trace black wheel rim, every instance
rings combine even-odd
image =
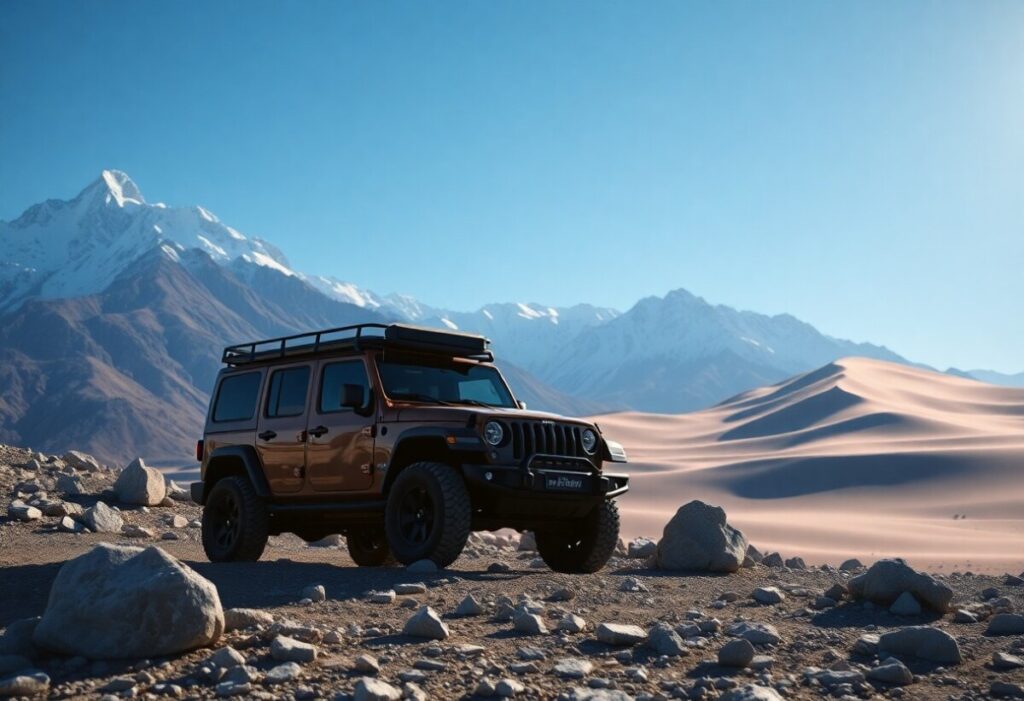
[[[216,544],[223,550],[228,550],[237,542],[241,528],[241,511],[237,501],[231,494],[225,494],[218,502],[213,514],[213,533]]]
[[[434,527],[435,519],[435,512],[433,500],[425,487],[413,487],[402,496],[399,512],[399,530],[403,539],[410,544],[423,544],[429,539]]]

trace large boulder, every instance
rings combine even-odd
[[[154,506],[161,504],[166,496],[166,483],[163,474],[156,469],[147,467],[141,458],[136,458],[120,473],[114,485],[114,489],[119,501],[124,503]]]
[[[936,611],[944,613],[949,612],[954,590],[927,574],[917,572],[900,558],[878,560],[864,573],[849,580],[848,587],[851,597],[870,601],[888,607],[894,604],[905,591],[911,593],[918,602]]]
[[[722,508],[706,504],[700,501],[693,501],[679,508],[665,528],[654,557],[654,564],[661,569],[672,570],[687,570],[721,572],[736,572],[743,563],[747,548],[747,542],[742,532],[728,525],[725,512]]]
[[[225,628],[224,616],[217,590],[213,584],[156,546],[145,548],[100,544],[88,552],[63,564],[53,584],[45,612],[33,635],[34,643],[41,648],[71,656],[78,655],[93,659],[146,658],[171,655],[216,642]]]
[[[878,646],[879,654],[883,656],[889,655],[897,657],[912,657],[941,664],[960,664],[963,658],[956,640],[944,630],[930,626],[913,626],[884,633],[879,637]]]

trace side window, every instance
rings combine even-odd
[[[213,413],[213,422],[224,422],[248,420],[254,416],[260,386],[261,376],[260,372],[253,372],[225,377],[221,382],[217,392]]]
[[[360,385],[363,389],[363,403],[367,404],[369,397],[369,384],[367,375],[363,361],[356,361],[332,363],[324,366],[322,373],[319,404],[319,413],[327,413],[351,410],[342,406],[342,391],[345,384]]]
[[[308,366],[276,370],[271,376],[265,414],[268,418],[298,416],[303,414],[305,410],[310,371]]]

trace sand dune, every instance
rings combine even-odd
[[[625,444],[631,458],[632,492],[621,501],[625,536],[658,534],[677,506],[694,497],[720,504],[758,547],[804,557],[809,562],[832,562],[854,556],[867,560],[896,554],[928,568],[1019,571],[1024,563],[1024,390],[1005,388],[876,360],[847,358],[773,386],[751,390],[707,410],[681,415],[622,413],[597,417],[604,432]]]

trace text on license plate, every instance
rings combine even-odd
[[[548,489],[578,491],[584,489],[584,481],[583,477],[578,477],[567,475],[545,475],[545,487]]]

